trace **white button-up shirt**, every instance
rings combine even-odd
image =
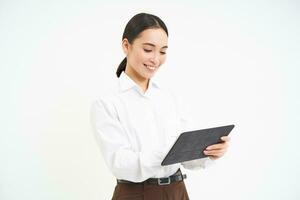
[[[161,166],[161,163],[168,151],[181,133],[188,130],[188,122],[181,109],[179,102],[174,94],[162,88],[151,79],[145,93],[124,71],[119,78],[119,84],[115,91],[111,91],[110,94],[104,95],[98,99],[92,104],[91,111],[91,120],[95,135],[105,161],[112,172],[117,179],[122,179],[134,182],[140,182],[150,178],[158,178],[170,176],[178,170],[181,164],[188,169],[204,168],[212,161],[208,158],[200,159],[167,166]]]

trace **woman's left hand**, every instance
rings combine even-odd
[[[221,137],[221,139],[223,142],[216,144],[208,146],[204,151],[204,154],[210,157],[210,158],[214,160],[219,158],[223,156],[226,152],[228,148],[229,144],[230,138],[229,136],[225,136]]]

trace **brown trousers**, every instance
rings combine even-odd
[[[139,184],[117,183],[114,192],[112,199],[113,200],[189,200],[188,194],[183,180],[178,182],[175,182],[168,185],[160,185],[162,186],[151,184],[143,183]]]

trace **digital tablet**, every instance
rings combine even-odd
[[[231,132],[235,125],[226,125],[228,126],[223,126],[192,131],[184,132],[180,135],[168,153],[164,159],[161,164],[162,166],[174,164],[201,158],[208,157],[202,152],[210,145],[222,142],[221,137],[226,136]]]

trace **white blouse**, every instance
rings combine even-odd
[[[193,169],[204,168],[213,161],[207,157],[207,158],[200,159],[167,166],[161,166],[161,162],[181,132],[189,130],[189,122],[185,116],[177,99],[171,92],[162,88],[151,79],[145,93],[124,71],[119,78],[119,84],[116,89],[108,94],[101,97],[94,102],[91,107],[91,121],[96,138],[106,163],[116,178],[136,182],[140,182],[150,178],[158,178],[170,176],[176,172],[182,164],[184,168]]]

